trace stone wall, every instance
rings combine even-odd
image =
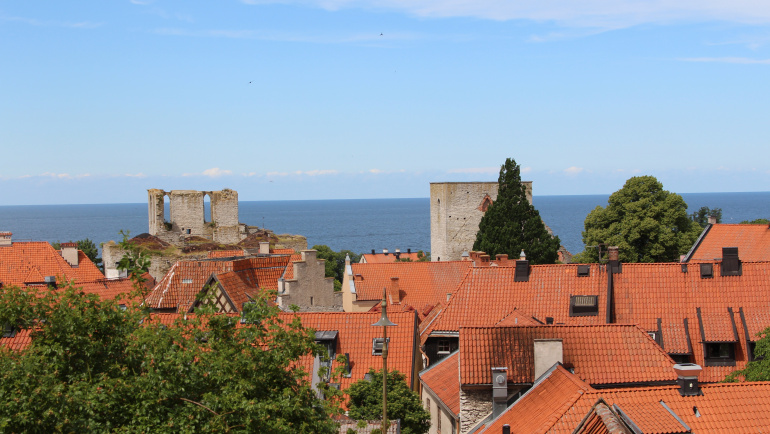
[[[478,389],[468,389],[460,387],[460,433],[465,433],[469,430],[480,420],[492,412],[492,388]]]
[[[460,260],[463,252],[472,250],[478,230],[478,226],[489,202],[496,200],[499,186],[497,182],[466,182],[430,183],[431,243],[431,257],[433,261],[453,261]],[[532,204],[532,181],[523,181],[522,184],[527,188],[527,200]]]
[[[279,282],[278,304],[283,310],[288,310],[291,305],[297,305],[302,312],[342,311],[342,293],[334,291],[333,277],[325,277],[325,261],[316,257],[317,252],[313,250],[303,250],[302,255],[302,260],[292,263],[294,279]]]

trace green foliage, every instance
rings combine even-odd
[[[594,246],[602,244],[619,247],[620,259],[625,262],[673,262],[679,260],[679,255],[687,252],[700,234],[701,228],[687,216],[687,206],[680,195],[663,190],[662,184],[654,177],[650,176],[631,177],[621,189],[611,195],[607,208],[598,206],[587,216],[583,233],[583,241],[587,247],[585,251],[573,257],[573,262],[596,262],[600,259]]]
[[[508,158],[500,169],[499,180],[499,189],[497,198],[488,208],[480,222],[479,229],[473,248],[476,251],[483,251],[493,257],[499,254],[506,254],[512,258],[518,258],[523,249],[529,261],[534,264],[548,264],[557,262],[560,243],[559,238],[549,234],[538,212],[527,199],[525,186],[521,184],[520,167],[514,159]]]
[[[79,250],[80,250],[101,270],[103,270],[102,259],[98,256],[99,252],[97,247],[93,241],[88,238],[76,241]],[[53,248],[57,250],[61,250],[61,242],[57,241],[58,242],[52,243]]]
[[[745,220],[740,222],[740,224],[770,224],[770,220],[763,218],[757,218],[759,219],[751,220],[752,221]]]
[[[392,371],[387,374],[387,413],[389,420],[401,419],[402,434],[418,434],[427,433],[430,427],[430,415],[423,407],[417,394],[407,386],[404,375],[397,371]],[[383,376],[382,371],[376,371],[370,368],[371,382],[364,379],[352,384],[346,391],[350,397],[348,414],[351,418],[359,420],[382,420],[382,396]]]
[[[119,232],[122,237],[122,241],[117,245],[124,251],[124,255],[117,265],[117,270],[126,270],[134,282],[135,289],[140,290],[146,280],[142,275],[146,273],[149,269],[151,261],[147,253],[129,240],[130,231],[126,231],[120,230]]]
[[[179,318],[173,326],[166,327],[151,319],[136,305],[123,310],[113,301],[106,301],[68,285],[63,290],[5,287],[0,290],[0,321],[32,330],[32,344],[22,352],[0,350],[0,432],[207,432],[334,433],[339,428],[329,415],[338,410],[334,400],[320,401],[312,389],[304,372],[294,366],[300,356],[320,353],[312,330],[304,329],[296,316],[289,324],[281,322],[276,309],[259,302],[246,314],[249,326],[239,326],[240,318],[223,315],[195,315],[186,320]]]
[[[737,382],[741,380],[748,381],[770,381],[770,326],[757,335],[761,337],[756,343],[754,354],[756,359],[760,359],[748,363],[744,369],[734,371],[726,377],[725,382]]]
[[[427,254],[421,250],[416,251],[418,258],[416,262],[429,262],[431,261],[430,252],[427,252]],[[413,262],[412,258],[407,257],[403,257],[396,260],[395,262]]]
[[[715,208],[711,209],[703,205],[699,210],[695,212],[690,215],[690,219],[696,223],[702,228],[705,228],[708,223],[709,216],[714,216],[717,223],[721,223],[722,217],[722,212],[721,208]]]
[[[311,248],[317,251],[317,258],[325,260],[325,277],[332,277],[335,279],[334,286],[335,291],[340,291],[345,271],[345,259],[347,255],[349,255],[352,263],[358,262],[361,255],[348,250],[341,250],[340,252],[336,252],[326,245],[315,245]]]

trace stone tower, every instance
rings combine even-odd
[[[499,186],[497,182],[446,182],[446,183],[430,183],[431,253],[431,260],[436,261],[447,261],[460,260],[463,252],[471,250],[476,238],[480,221],[488,206],[497,198]],[[523,181],[522,183],[526,188],[528,201],[532,204],[532,181]]]
[[[228,189],[216,191],[174,190],[168,192],[158,189],[148,189],[149,233],[171,243],[176,244],[183,242],[184,238],[193,236],[210,239],[215,242],[226,244],[235,244],[245,237],[245,233],[241,232],[238,213],[238,195],[236,191]],[[210,198],[211,212],[211,222],[206,222],[205,218],[204,199],[207,194]],[[170,219],[166,222],[165,215],[164,202],[167,195],[169,197]]]

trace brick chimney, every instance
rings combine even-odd
[[[611,274],[618,274],[622,272],[622,267],[621,263],[619,259],[619,246],[609,246],[608,249],[609,269]]]
[[[270,245],[269,241],[261,241],[259,244],[259,254],[263,254],[266,255],[270,253]]]
[[[519,260],[526,260],[526,255],[524,250],[522,249],[520,253],[520,257]]]
[[[12,246],[12,232],[6,231],[2,232],[0,232],[0,247]]]
[[[78,255],[78,248],[77,243],[71,242],[67,242],[65,243],[61,243],[61,254],[63,258],[70,266],[75,267],[79,266]]]
[[[497,255],[496,256],[496,262],[497,262],[499,266],[505,266],[509,265],[508,255],[506,254],[499,254]]]
[[[392,304],[400,304],[400,293],[399,278],[394,276],[390,278],[390,285],[387,292],[388,292],[389,302]]]
[[[490,265],[490,256],[486,254],[480,254],[478,258],[478,262],[477,260],[474,265],[478,267],[489,267]]]

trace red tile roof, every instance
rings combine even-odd
[[[211,251],[207,254],[209,258],[223,258],[232,257],[247,256],[246,252],[242,249],[236,250],[221,250]]]
[[[622,273],[613,275],[615,304],[614,317],[617,322],[638,324],[645,331],[657,331],[660,318],[663,348],[667,352],[673,354],[693,353],[694,361],[705,367],[700,380],[705,382],[720,381],[733,370],[744,368],[747,361],[747,333],[749,340],[757,340],[756,333],[770,325],[768,310],[770,306],[770,262],[743,262],[741,276],[721,276],[721,263],[713,263],[713,278],[701,278],[699,264],[685,264],[674,263],[662,264],[623,264]],[[703,342],[737,342],[736,366],[705,366]],[[685,333],[685,320],[689,333]],[[747,321],[744,328],[743,317]]]
[[[487,425],[482,432],[499,433],[503,424],[510,424],[511,432],[546,433],[572,433],[591,410],[597,401],[602,400],[610,406],[617,406],[643,433],[658,433],[706,432],[711,433],[754,433],[770,431],[770,382],[701,384],[701,396],[680,396],[679,386],[668,386],[596,390],[579,382],[576,377],[559,366],[498,418]]]
[[[536,339],[562,339],[563,363],[573,367],[575,374],[587,383],[597,385],[670,381],[677,380],[672,368],[674,362],[648,335],[645,331],[634,325],[611,324],[607,325],[567,326],[551,325],[504,327],[464,327],[460,329],[459,349],[460,353],[460,380],[463,385],[492,384],[491,367],[507,367],[508,381],[514,384],[529,384],[535,381],[535,366],[534,343]]]
[[[429,333],[440,331],[458,331],[461,326],[491,326],[506,318],[515,308],[532,315],[543,322],[547,316],[554,318],[555,323],[576,324],[600,324],[606,321],[606,308],[607,274],[596,264],[590,265],[590,275],[585,277],[577,277],[577,265],[567,264],[557,265],[534,265],[530,267],[529,281],[523,282],[514,281],[515,267],[477,267],[471,268],[443,310],[432,323],[422,334],[422,340],[426,339]],[[570,295],[594,295],[598,297],[598,315],[570,317]]]
[[[337,312],[313,313],[304,312],[279,314],[285,322],[290,322],[295,315],[300,317],[303,326],[319,331],[338,331],[336,354],[350,354],[351,378],[341,378],[341,390],[345,390],[354,382],[364,378],[365,374],[371,369],[382,370],[382,356],[372,354],[373,339],[382,337],[382,327],[371,326],[380,319],[380,314],[376,313],[362,312],[357,313]],[[411,385],[413,374],[415,333],[416,319],[414,313],[388,312],[389,319],[398,325],[388,328],[389,347],[388,356],[388,370],[397,370],[406,376],[407,383]]]
[[[13,242],[11,246],[0,246],[0,281],[5,285],[23,286],[29,283],[44,283],[44,276],[57,276],[57,282],[70,281],[80,282],[95,281],[105,277],[83,252],[78,251],[78,266],[74,267],[64,260],[60,252],[56,250],[47,242]]]
[[[413,306],[420,314],[429,306],[433,306],[440,302],[446,301],[447,295],[453,293],[472,265],[469,261],[445,262],[408,262],[386,263],[361,263],[351,264],[357,300],[381,300],[383,288],[388,288],[390,292],[389,304],[401,304]]]
[[[770,261],[770,225],[764,224],[715,224],[707,227],[701,237],[700,242],[696,244],[688,255],[689,261],[711,261],[722,258],[722,247],[738,247],[740,259],[746,261]]]
[[[396,262],[397,257],[395,252],[389,252],[388,254],[382,253],[366,254],[362,254],[360,262],[363,263],[392,263]],[[398,254],[398,258],[402,259],[409,259],[414,262],[416,262],[421,258],[418,256],[418,252],[401,252]]]
[[[18,330],[13,337],[0,337],[0,348],[6,348],[10,350],[17,351],[22,350],[28,347],[31,342],[31,330],[28,329],[24,330]]]
[[[420,373],[420,379],[423,386],[432,392],[455,416],[459,416],[460,408],[460,396],[459,363],[460,359],[459,352],[455,352]]]
[[[272,290],[276,290],[278,285],[278,279],[283,275],[290,260],[290,256],[280,255],[281,256],[253,257],[231,260],[213,260],[179,261],[171,267],[146,298],[145,303],[153,309],[178,309],[185,312],[190,307],[210,276],[214,273],[222,273],[234,271],[240,274],[240,278],[253,287]]]

